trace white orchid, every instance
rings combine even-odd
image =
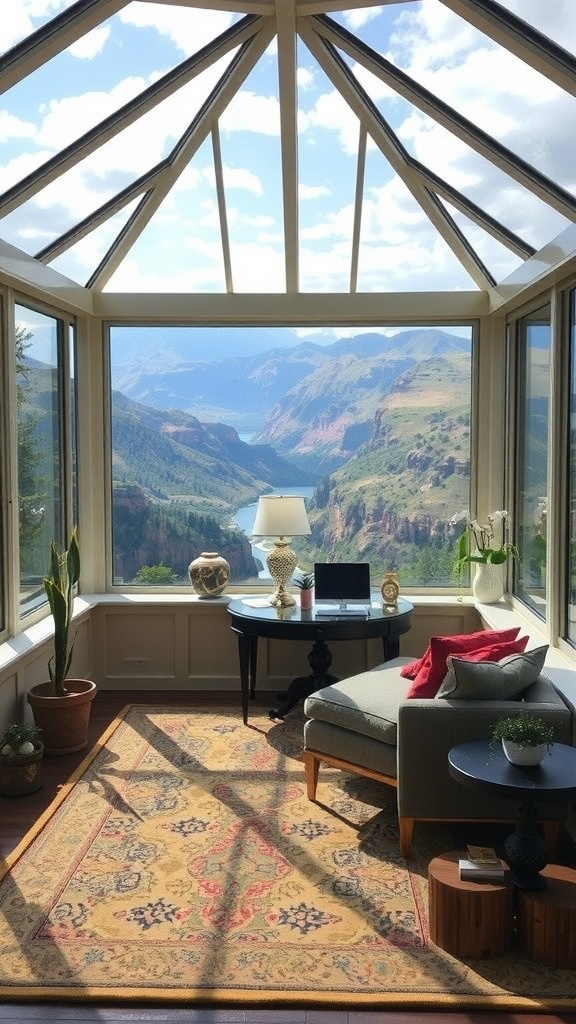
[[[471,518],[469,511],[464,511],[452,517],[449,524],[453,526],[464,520],[465,526],[456,544],[456,557],[454,565],[455,574],[460,576],[469,563],[482,563],[503,564],[509,557],[520,558],[516,546],[502,538],[501,544],[494,544],[496,529],[501,526],[502,530],[506,529],[508,517],[508,510],[496,510],[488,515],[486,523],[481,523],[477,520]]]

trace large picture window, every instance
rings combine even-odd
[[[231,585],[254,585],[266,573],[263,551],[250,542],[257,497],[268,492],[304,494],[312,531],[311,538],[295,539],[292,545],[303,568],[324,560],[369,561],[375,584],[387,570],[395,570],[403,587],[453,587],[454,530],[449,524],[454,514],[469,506],[472,325],[452,327],[306,329],[245,327],[228,328],[110,326],[113,582],[117,585],[187,585],[187,566],[203,550],[218,550],[231,565]]]
[[[550,304],[546,304],[518,320],[518,379],[516,475],[516,537],[520,558],[516,574],[515,593],[542,618],[546,618],[547,598],[546,586],[548,501],[547,482],[549,447],[549,403],[551,316]]]

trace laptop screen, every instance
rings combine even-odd
[[[339,605],[371,605],[371,594],[370,571],[369,563],[337,562],[333,563],[315,563],[314,572],[315,603],[333,603]]]

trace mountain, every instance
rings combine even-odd
[[[254,355],[246,355],[244,334],[237,335],[240,354],[214,361],[214,352],[219,352],[220,334],[217,328],[214,334],[205,335],[187,348],[158,349],[148,356],[145,343],[140,353],[129,356],[117,343],[110,346],[114,386],[132,400],[157,408],[183,410],[203,421],[217,421],[232,425],[239,431],[252,434],[258,443],[271,444],[285,457],[296,455],[298,465],[315,473],[339,466],[367,435],[367,425],[380,399],[402,370],[432,355],[470,350],[470,340],[438,330],[410,330],[390,336],[374,331],[324,344],[306,340],[290,348],[277,346]],[[359,407],[350,403],[352,388],[358,388]],[[189,358],[198,351],[198,359]]]
[[[318,485],[309,514],[317,550],[337,550],[342,560],[369,560],[375,575],[394,568],[405,585],[425,578],[430,584],[449,585],[454,539],[448,524],[454,514],[469,506],[470,356],[456,352],[422,361],[400,375],[377,408],[370,425],[370,437],[347,462]]]
[[[161,411],[134,402],[117,392],[113,392],[112,444],[113,479],[116,484],[137,484],[155,500],[185,499],[198,510],[221,517],[223,511],[228,513],[276,486],[310,485],[314,480],[282,458],[268,445],[250,445],[241,441],[235,429],[222,423],[202,423],[195,417],[180,411]]]
[[[345,342],[341,341],[329,347],[328,364],[325,359],[296,387],[287,392],[267,414],[265,428],[256,435],[255,439],[272,445],[282,454],[290,453],[290,458],[302,468],[317,473],[329,472],[346,463],[371,436],[374,417],[385,395],[391,391],[407,371],[436,356],[446,358],[463,355],[469,366],[470,344],[467,340],[439,331],[406,331],[383,341],[382,335],[362,335]]]

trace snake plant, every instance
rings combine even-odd
[[[50,543],[50,571],[43,581],[54,623],[54,653],[47,664],[54,697],[66,694],[65,681],[72,659],[75,636],[70,637],[74,595],[74,588],[80,577],[80,556],[77,531],[76,526],[72,532],[67,550],[59,551],[54,540]]]

